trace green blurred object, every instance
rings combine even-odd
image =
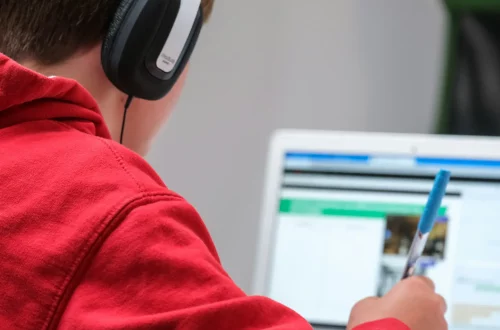
[[[436,131],[443,134],[500,136],[500,0],[445,0],[444,4],[448,14],[448,40],[445,55],[445,65],[438,121]]]

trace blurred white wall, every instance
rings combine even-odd
[[[278,128],[297,128],[410,132],[427,132],[432,131],[441,70],[445,19],[439,0],[217,0],[213,18],[202,34],[201,40],[192,60],[188,84],[180,104],[152,150],[149,159],[170,188],[184,195],[200,212],[213,236],[225,267],[239,285],[246,290],[251,289],[267,143],[271,132]]]

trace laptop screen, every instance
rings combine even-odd
[[[280,199],[275,228],[267,292],[270,297],[294,309],[313,324],[327,326],[346,326],[351,307],[359,300],[368,296],[381,296],[400,280],[409,249],[436,173],[440,168],[452,171],[452,177],[435,226],[429,237],[424,253],[416,272],[435,280],[437,290],[447,301],[449,308],[447,316],[451,330],[466,329],[500,329],[500,160],[458,159],[377,155],[321,154],[291,152],[286,155],[281,182]]]

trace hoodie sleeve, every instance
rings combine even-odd
[[[77,285],[61,317],[58,328],[63,330],[94,329],[120,330],[161,329],[197,330],[202,329],[232,330],[236,329],[255,330],[312,330],[311,326],[303,318],[283,305],[264,297],[246,295],[230,278],[221,265],[211,239],[197,212],[186,202],[180,198],[175,200],[161,201],[141,206],[131,211],[116,230],[108,237]],[[359,326],[355,330],[410,330],[397,320],[382,320]]]
[[[213,244],[205,227],[196,211],[182,199],[155,202],[133,209],[119,226],[106,240],[82,277],[68,302],[59,322],[59,329],[104,329],[111,330],[134,329],[179,329],[188,330],[207,329],[230,330],[239,329],[258,330],[263,329],[282,330],[289,329],[300,330],[313,329],[304,319],[288,308],[267,298],[258,296],[247,296],[230,278],[221,266]]]

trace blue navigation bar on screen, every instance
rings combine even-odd
[[[384,159],[384,163],[387,164],[387,161],[393,158],[395,163],[400,164],[401,159],[407,157],[395,155],[390,156],[384,155],[375,156],[371,155],[351,154],[338,154],[316,153],[311,153],[291,152],[286,154],[286,161],[307,161],[311,163],[319,163],[323,164],[328,163],[350,163],[365,164],[376,163],[376,159]],[[408,160],[413,160],[413,164],[417,166],[442,167],[456,167],[479,168],[500,168],[500,160],[475,159],[459,158],[446,158],[424,157],[408,157]]]
[[[433,158],[417,157],[416,160],[417,165],[436,166],[466,167],[486,167],[493,168],[497,167],[500,168],[500,160],[491,160],[469,159],[463,159],[441,158]]]
[[[359,163],[368,163],[372,157],[365,155],[343,154],[332,154],[310,153],[286,153],[286,160],[301,160],[315,162],[339,162],[344,163],[342,162],[350,163],[354,162]]]

